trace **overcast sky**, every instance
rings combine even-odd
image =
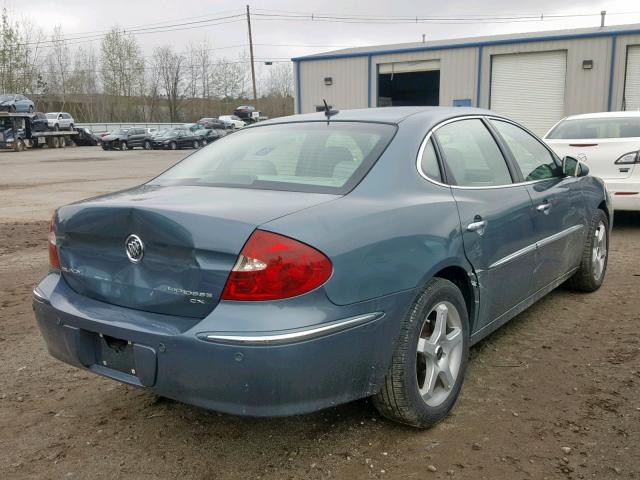
[[[103,31],[116,24],[124,27],[161,26],[241,13],[247,2],[255,13],[289,12],[293,14],[312,14],[363,15],[387,17],[396,16],[454,16],[471,15],[502,16],[529,14],[597,14],[602,10],[608,10],[606,25],[640,23],[640,0],[595,1],[587,0],[542,0],[518,2],[511,0],[454,1],[367,0],[363,1],[345,0],[262,0],[252,1],[209,0],[165,1],[151,0],[0,0],[16,16],[25,16],[49,33],[55,25],[61,25],[67,37],[77,37]],[[518,22],[502,20],[498,23],[436,24],[388,24],[334,23],[303,20],[268,20],[264,17],[253,16],[252,21],[256,57],[284,59],[346,47],[420,41],[423,33],[431,40],[503,33],[526,32],[567,28],[599,26],[599,16],[585,16]],[[216,47],[215,55],[234,57],[246,49],[247,38],[246,23],[240,18],[225,19],[236,22],[211,26],[191,25],[189,30],[143,34],[137,36],[145,54],[150,54],[154,47],[169,44],[174,45],[177,51],[184,51],[189,43],[198,44],[207,39],[211,47]],[[262,44],[284,44],[297,46],[275,46]],[[92,43],[99,48],[99,40]]]

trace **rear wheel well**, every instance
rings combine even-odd
[[[450,281],[458,287],[464,297],[470,324],[470,332],[473,325],[473,320],[475,317],[475,297],[471,283],[471,282],[467,273],[463,268],[456,266],[451,266],[443,269],[436,273],[434,277],[442,278]]]
[[[605,214],[607,218],[609,225],[611,225],[611,218],[610,213],[608,209],[605,201],[603,201],[598,205],[598,209],[602,210]]]

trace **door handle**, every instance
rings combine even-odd
[[[537,206],[536,209],[538,212],[543,213],[547,216],[551,207],[551,204],[547,202],[546,202]]]
[[[475,232],[479,234],[479,235],[483,235],[487,222],[484,220],[480,220],[482,221],[475,221],[467,225],[467,231],[471,232]]]

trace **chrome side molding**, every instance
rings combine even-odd
[[[200,338],[209,342],[242,345],[273,345],[299,342],[316,338],[366,324],[382,318],[385,314],[382,312],[374,312],[368,314],[352,317],[342,320],[317,326],[303,330],[289,331],[285,333],[272,333],[244,335],[242,334],[217,333],[213,332],[199,335]]]

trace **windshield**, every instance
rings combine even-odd
[[[119,129],[112,132],[111,131],[111,135],[124,135],[126,134],[128,130],[126,129]]]
[[[640,137],[640,116],[638,117],[600,118],[582,119],[570,119],[563,121],[559,124],[548,134],[546,138],[551,139],[588,139],[627,138]]]
[[[363,178],[388,144],[396,131],[395,127],[387,124],[344,122],[335,121],[328,124],[324,122],[312,122],[279,124],[250,128],[223,138],[211,146],[197,152],[155,179],[151,183],[164,185],[181,184],[331,193],[346,193]]]
[[[57,113],[47,113],[46,116],[47,118],[52,119],[56,119],[58,115]]]

